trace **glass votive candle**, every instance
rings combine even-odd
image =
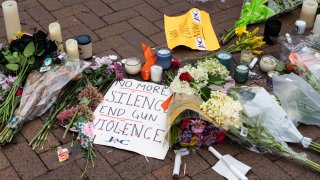
[[[164,69],[162,70],[166,70],[170,69],[172,60],[172,56],[171,51],[167,48],[162,48],[157,51],[156,56],[157,61],[156,63],[157,65],[162,67]]]
[[[252,51],[248,50],[243,50],[241,51],[240,62],[242,64],[249,65],[251,63],[252,57]]]
[[[230,70],[232,58],[232,54],[228,52],[224,51],[220,51],[216,53],[216,57],[222,65],[223,65],[228,69],[226,70]]]
[[[153,65],[153,67],[152,65],[150,69],[151,71],[151,80],[154,82],[158,83],[162,81],[162,77],[163,69],[162,67],[157,65]]]
[[[247,81],[249,73],[249,67],[246,65],[240,64],[242,65],[238,65],[235,70],[234,74],[234,78],[237,83],[243,83]]]
[[[263,72],[267,72],[275,70],[277,64],[276,62],[276,58],[270,55],[265,55],[261,57],[260,63],[260,67]]]
[[[141,69],[141,63],[139,59],[137,58],[128,58],[127,60],[126,58],[125,65],[125,69],[126,73],[131,75],[135,75],[139,73]]]

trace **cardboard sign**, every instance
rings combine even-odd
[[[97,108],[94,113],[95,118],[94,123],[95,130],[94,133],[96,136],[94,142],[96,144],[106,145],[122,149],[136,152],[142,155],[159,159],[164,159],[169,147],[169,143],[165,140],[166,130],[166,114],[161,107],[161,105],[170,95],[170,90],[164,86],[152,83],[138,81],[130,79],[125,79],[122,81],[116,81],[110,88],[106,94],[103,101]]]
[[[183,15],[175,17],[171,17],[164,15],[164,20],[165,32],[167,41],[168,49],[172,49],[177,46],[182,45],[192,48],[192,49],[213,51],[219,49],[220,47],[219,43],[212,26],[209,14],[196,8],[193,8]]]

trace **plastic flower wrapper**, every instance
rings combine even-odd
[[[46,138],[54,125],[57,121],[57,115],[61,112],[74,106],[78,105],[78,97],[81,91],[89,84],[97,88],[99,92],[103,94],[107,91],[114,80],[122,80],[124,75],[121,65],[117,62],[113,62],[108,56],[104,56],[106,57],[96,58],[91,65],[91,63],[87,64],[90,65],[82,71],[81,78],[80,78],[73,82],[70,82],[65,92],[61,95],[53,106],[48,117],[44,126],[33,139],[29,144],[31,145],[33,149],[45,143]]]
[[[312,161],[302,154],[296,152],[289,148],[285,142],[272,135],[264,125],[263,121],[265,114],[259,114],[254,118],[246,116],[243,112],[243,108],[240,102],[235,100],[223,93],[213,91],[209,100],[203,103],[199,97],[195,96],[194,95],[192,100],[190,97],[176,102],[174,98],[173,98],[169,106],[168,113],[168,127],[170,127],[181,114],[187,110],[197,112],[200,116],[200,118],[213,124],[223,129],[227,136],[252,151],[260,153],[271,153],[284,156],[290,159],[293,159],[314,169],[315,170],[320,171],[320,165]]]
[[[320,144],[313,142],[311,138],[305,137],[301,134],[294,124],[290,119],[287,114],[278,103],[275,98],[275,97],[270,95],[264,88],[260,87],[240,87],[234,87],[230,89],[230,93],[233,97],[241,102],[244,109],[243,111],[245,115],[252,118],[256,117],[260,114],[264,114],[264,118],[262,122],[264,127],[274,136],[279,139],[285,142],[295,143],[299,143],[305,148],[309,148],[316,151],[320,152]],[[291,90],[289,87],[283,84],[286,89],[286,93]]]
[[[36,72],[31,73],[28,77],[21,99],[19,107],[15,110],[14,115],[8,122],[6,126],[0,134],[0,143],[10,142],[15,133],[17,133],[25,122],[30,121],[41,115],[47,111],[56,101],[61,90],[64,86],[81,72],[85,67],[79,67],[79,61],[67,61],[64,65],[55,67],[43,74]],[[10,110],[14,112],[14,109]]]
[[[301,123],[309,125],[315,125],[320,126],[320,96],[318,92],[309,84],[304,80],[300,77],[293,73],[287,74],[276,77],[273,78],[273,90],[275,95],[277,96],[281,103],[282,108],[285,110],[291,120],[297,125]]]

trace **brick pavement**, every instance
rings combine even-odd
[[[163,13],[170,15],[176,15],[181,14],[193,7],[205,10],[210,13],[215,32],[219,36],[233,24],[234,20],[238,18],[241,6],[243,0],[227,0],[223,3],[218,0],[210,0],[205,3],[189,0],[63,0],[18,0],[21,20],[23,29],[28,30],[34,27],[40,29],[47,30],[50,22],[57,20],[61,23],[64,40],[85,32],[93,38],[94,54],[99,55],[116,54],[123,58],[134,56],[141,58],[140,42],[142,41],[154,47],[161,47],[166,46],[163,24]],[[85,166],[85,162],[80,151],[73,152],[71,159],[63,163],[57,161],[56,151],[51,149],[52,146],[62,145],[64,147],[71,147],[72,134],[65,139],[62,138],[63,128],[55,128],[49,136],[48,143],[41,149],[34,151],[27,144],[40,128],[45,117],[44,116],[26,125],[17,135],[12,143],[0,149],[0,179],[78,179]],[[173,152],[169,151],[164,161],[157,160],[149,158],[150,163],[146,161],[144,157],[134,153],[104,146],[96,146],[98,152],[95,160],[96,168],[88,168],[85,178],[90,179],[171,179],[173,160]],[[251,166],[252,170],[248,174],[249,179],[319,179],[320,175],[290,160],[270,155],[262,155],[251,152],[228,140],[223,143],[215,146],[223,154],[228,153]],[[185,180],[194,179],[224,179],[210,168],[217,161],[208,151],[201,150],[182,159],[183,163],[187,164],[186,174],[180,177]],[[299,15],[300,8],[278,18],[283,22],[282,34],[293,31],[292,25]],[[179,47],[174,52],[174,57],[179,58],[201,56],[208,52],[195,51]],[[319,127],[309,126],[300,126],[299,128],[303,134],[311,137],[315,140],[320,141]],[[320,155],[301,148],[295,145],[291,145],[295,150],[305,152],[315,161],[320,162]],[[0,39],[5,40],[5,32],[2,11],[0,11]],[[275,51],[278,47],[266,47],[266,51]],[[263,24],[258,26],[263,28]]]

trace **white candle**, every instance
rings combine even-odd
[[[312,32],[314,33],[312,34],[320,34],[320,15],[319,13],[316,17],[316,18]]]
[[[57,41],[59,44],[58,48],[60,52],[63,52],[63,43],[61,30],[60,25],[58,22],[54,22],[49,24],[49,29],[50,39],[53,41]]]
[[[276,60],[273,56],[267,55],[266,55],[262,57],[260,61],[260,67],[263,72],[267,72],[275,70],[276,66]]]
[[[72,59],[79,59],[79,53],[77,41],[73,39],[68,39],[66,42],[66,44],[67,56]]]
[[[314,20],[315,18],[318,5],[318,3],[314,0],[307,0],[303,1],[302,9],[301,10],[300,19],[306,21],[306,27],[309,28],[313,26]]]
[[[153,67],[152,65],[150,69],[151,71],[151,79],[152,81],[157,83],[160,82],[161,82],[162,78],[163,68],[161,66],[153,65]]]
[[[126,60],[125,65],[125,69],[127,73],[127,74],[134,75],[138,74],[140,72],[141,68],[141,63],[139,59],[137,58],[129,58],[127,59]]]
[[[5,25],[7,36],[8,42],[10,42],[15,39],[15,34],[16,34],[21,31],[20,19],[19,17],[17,3],[16,1],[4,1],[2,4],[3,13],[4,17]]]

